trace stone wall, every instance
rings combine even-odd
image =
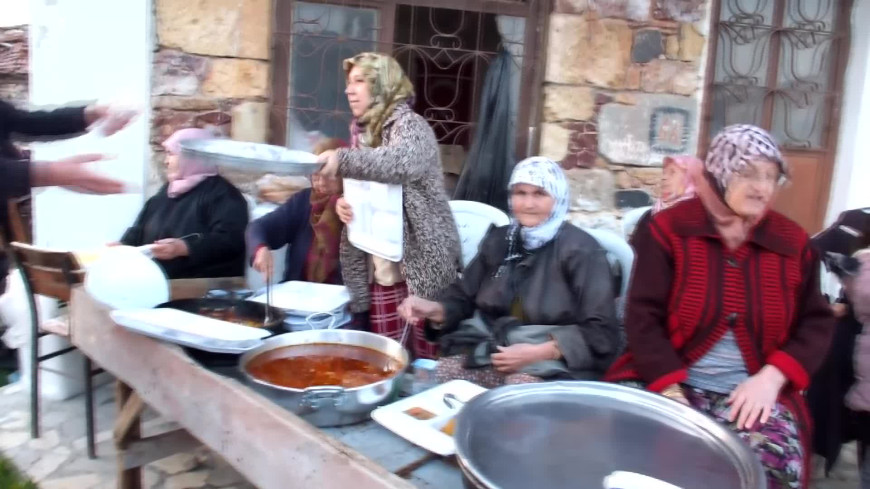
[[[28,78],[29,72],[28,27],[23,26],[0,28],[0,99],[7,101],[21,107],[28,103]]]
[[[657,196],[663,158],[669,154],[693,153],[696,147],[699,103],[704,67],[709,0],[555,0],[554,11],[550,18],[540,153],[561,162],[571,179],[574,201],[571,209],[576,223],[596,227],[616,228],[623,209],[645,205]]]
[[[29,103],[29,49],[28,26],[23,26],[6,27],[0,28],[0,99],[20,107],[27,107]],[[19,210],[24,225],[27,230],[28,235],[32,235],[32,209],[30,201],[19,203]],[[27,146],[23,144],[17,144],[21,149],[27,152]]]
[[[162,164],[164,156],[160,143],[178,128],[214,126],[235,139],[263,142],[267,139],[268,98],[270,93],[270,50],[271,0],[154,0],[157,42],[152,78],[152,171],[149,177],[149,189],[153,194],[162,182]],[[243,175],[226,175],[246,191],[251,191],[252,179]]]

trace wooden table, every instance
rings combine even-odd
[[[204,368],[189,358],[181,348],[130,332],[114,324],[105,307],[95,301],[81,288],[76,288],[71,303],[71,341],[98,365],[117,377],[116,399],[119,409],[114,432],[118,453],[118,489],[138,489],[142,487],[141,468],[148,463],[203,444],[219,454],[253,484],[262,489],[285,489],[291,487],[374,489],[410,489],[416,487],[458,489],[462,487],[460,472],[452,463],[412,445],[371,421],[348,427],[319,429],[273,403],[236,380]],[[213,280],[184,280],[172,282],[172,299],[201,297],[208,289],[244,286],[239,281]],[[140,432],[140,416],[146,404],[183,428],[143,438]]]

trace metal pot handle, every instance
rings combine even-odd
[[[331,404],[333,406],[340,406],[345,400],[346,396],[346,392],[344,388],[336,386],[317,386],[304,389],[300,403],[302,406],[314,410],[318,410]]]
[[[312,330],[316,329],[312,323],[312,319],[316,316],[321,316],[326,315],[330,316],[330,322],[326,329],[332,329],[335,325],[337,317],[335,313],[329,312],[316,312],[309,315],[305,318],[306,323]]]

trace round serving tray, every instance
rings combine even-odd
[[[201,159],[215,164],[219,167],[236,171],[256,173],[269,173],[283,175],[308,176],[317,172],[322,165],[318,163],[316,155],[304,151],[292,150],[279,146],[257,143],[245,142],[222,139],[199,139],[182,141],[182,158],[195,159]]]

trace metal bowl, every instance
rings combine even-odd
[[[268,323],[264,322],[266,315],[267,305],[244,300],[217,298],[191,298],[170,301],[156,306],[158,308],[170,308],[201,315],[206,312],[228,309],[239,318],[243,320],[262,323],[262,328],[276,333],[283,331],[283,323],[286,318],[285,313],[280,309],[273,307],[269,308],[271,319]]]
[[[239,368],[252,389],[318,427],[347,425],[366,420],[375,408],[390,401],[398,390],[400,381],[408,364],[408,352],[396,341],[380,335],[361,331],[330,329],[287,333],[269,338],[259,347],[243,354],[239,361]],[[355,388],[345,388],[337,386],[319,386],[302,389],[289,388],[263,381],[248,373],[247,365],[258,356],[279,348],[312,343],[357,346],[372,349],[398,361],[401,367],[394,375],[381,381]]]
[[[626,471],[646,475],[683,488],[728,489],[765,489],[766,481],[760,463],[748,446],[726,427],[696,410],[649,392],[619,385],[593,382],[554,382],[500,387],[477,396],[464,407],[458,416],[455,437],[457,458],[467,487],[479,489],[523,489],[543,486],[549,489],[601,488],[605,477],[616,471]]]

